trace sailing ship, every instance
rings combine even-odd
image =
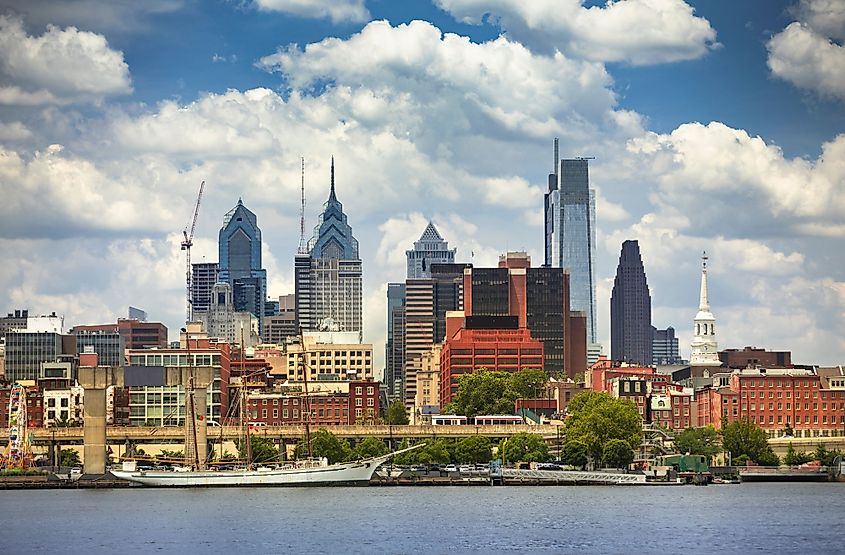
[[[138,469],[136,461],[125,461],[121,470],[111,470],[115,477],[147,486],[168,487],[317,486],[368,485],[378,467],[394,456],[424,446],[422,443],[380,456],[349,462],[330,464],[326,458],[315,459],[312,452],[310,434],[307,377],[304,382],[304,419],[308,459],[274,466],[252,466],[250,430],[244,421],[246,398],[245,383],[241,382],[240,409],[240,421],[245,440],[247,464],[244,468],[228,470],[202,469],[198,455],[193,379],[189,367],[189,378],[185,395],[187,414],[186,423],[186,453],[189,457],[190,466],[177,468],[171,471]],[[241,357],[243,366],[243,351]]]

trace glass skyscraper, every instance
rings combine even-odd
[[[649,366],[653,360],[653,330],[651,322],[651,298],[638,243],[635,239],[623,242],[610,302],[611,318],[611,358],[615,361],[631,362]]]
[[[218,281],[228,283],[232,288],[236,311],[249,311],[259,319],[259,333],[261,333],[261,320],[264,314],[264,304],[266,297],[266,271],[262,267],[262,247],[261,232],[257,224],[256,215],[244,206],[240,198],[237,205],[224,216],[223,225],[219,233],[219,244]]]
[[[587,342],[596,344],[595,253],[595,193],[589,186],[588,160],[581,158],[560,160],[558,168],[557,151],[557,140],[555,140],[555,172],[549,176],[549,189],[545,196],[545,262],[547,266],[564,268],[570,275],[571,310],[585,312],[587,319]]]

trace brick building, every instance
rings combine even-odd
[[[742,350],[736,349],[727,349],[719,352],[719,358],[725,367],[740,369],[750,367],[792,368],[791,351],[768,351],[754,347],[746,346]]]
[[[311,411],[309,421],[312,426],[327,426],[365,424],[371,424],[380,417],[379,406],[380,387],[377,381],[352,381],[350,382],[330,382],[309,384],[308,404],[301,386],[291,386],[287,392],[262,392],[249,394],[247,401],[247,416],[250,423],[261,423],[270,426],[301,425],[305,423],[305,410]]]
[[[161,323],[119,318],[116,324],[88,325],[79,325],[71,329],[70,334],[77,335],[88,333],[112,333],[117,332],[123,339],[125,349],[140,349],[156,347],[165,349],[168,345],[168,329]]]

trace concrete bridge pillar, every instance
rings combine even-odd
[[[104,474],[106,470],[107,452],[106,435],[106,388],[114,383],[112,369],[108,367],[80,367],[78,375],[78,381],[85,391],[83,439],[84,443],[84,473],[98,475]]]

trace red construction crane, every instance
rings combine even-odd
[[[198,217],[205,181],[202,181],[198,192],[194,214],[190,226],[190,233],[187,226],[183,231],[183,240],[181,243],[181,250],[186,251],[186,322],[192,321],[192,304],[191,300],[192,288],[191,248],[193,244],[193,238]]]

